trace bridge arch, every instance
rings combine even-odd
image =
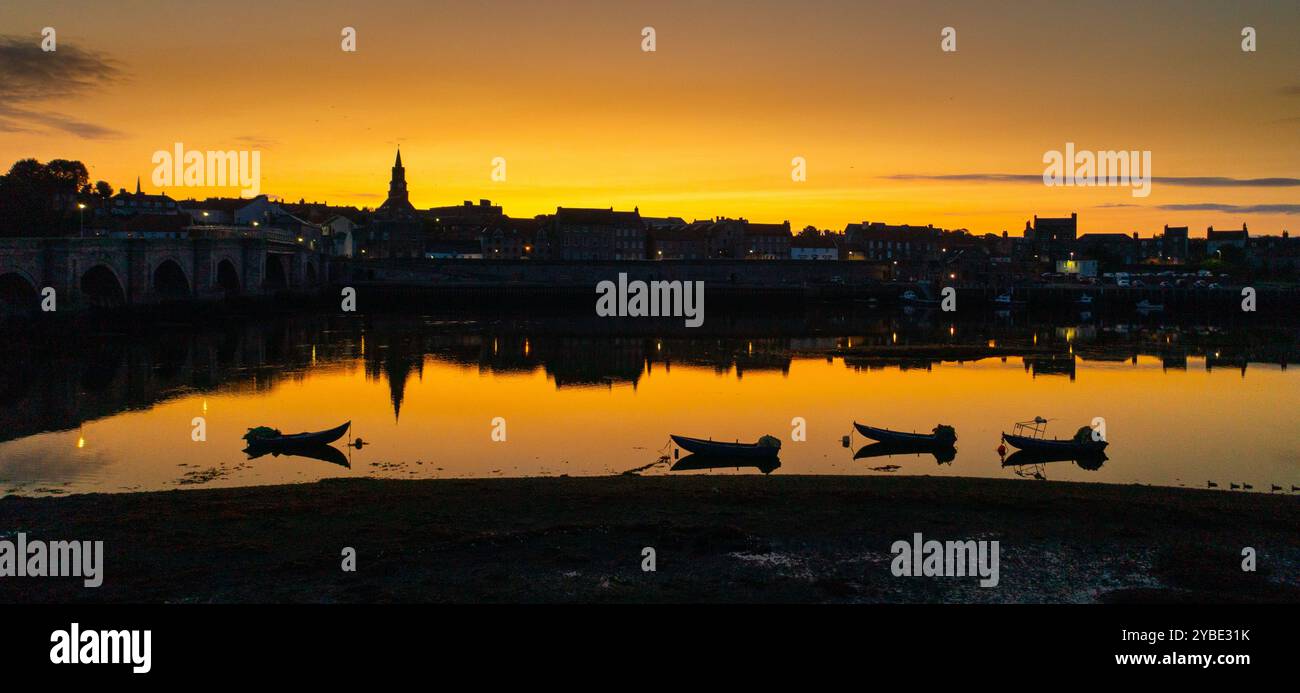
[[[32,317],[38,312],[40,298],[39,293],[35,284],[28,275],[20,270],[4,271],[0,270],[0,322],[13,318],[27,318]]]
[[[173,259],[169,258],[160,262],[152,272],[152,287],[155,294],[164,299],[178,299],[188,297],[192,295],[191,283],[180,263]]]
[[[82,275],[80,281],[80,288],[83,299],[91,308],[114,308],[124,306],[126,302],[126,295],[123,285],[115,271],[106,264],[96,264],[87,269]]]
[[[218,262],[214,276],[214,287],[223,290],[227,298],[239,295],[241,291],[242,285],[238,271],[233,261],[228,258],[223,258]]]
[[[264,283],[266,288],[274,290],[288,288],[288,273],[280,254],[268,253],[265,258],[265,262]]]

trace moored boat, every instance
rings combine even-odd
[[[862,435],[875,441],[890,443],[926,444],[939,445],[952,445],[957,439],[954,427],[940,424],[934,428],[931,434],[908,433],[873,427],[853,422],[855,429]]]
[[[1083,454],[1100,452],[1107,447],[1108,442],[1104,440],[1055,439],[1035,438],[1003,433],[1002,440],[1014,447],[1029,452],[1059,454]]]
[[[673,434],[669,436],[679,447],[697,455],[748,458],[773,458],[778,455],[781,445],[781,441],[773,436],[764,436],[755,443],[731,443],[688,437]]]
[[[1109,443],[1105,440],[1097,438],[1092,428],[1088,426],[1080,427],[1071,439],[1056,439],[1046,438],[1046,428],[1049,420],[1040,416],[1030,421],[1016,423],[1011,434],[1002,433],[1002,441],[1025,452],[1067,456],[1095,454],[1105,449]]]
[[[289,445],[305,446],[318,445],[326,445],[335,441],[344,435],[350,427],[350,420],[337,427],[322,431],[291,434],[281,434],[278,430],[264,427],[252,428],[243,436],[250,446],[254,445],[263,446]]]

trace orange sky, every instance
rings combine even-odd
[[[401,143],[413,203],[425,207],[488,197],[519,217],[567,206],[638,207],[644,215],[701,218],[723,215],[840,229],[848,222],[871,220],[1016,233],[1032,215],[1080,213],[1081,232],[1157,232],[1165,224],[1226,228],[1248,223],[1255,234],[1297,229],[1300,180],[1279,188],[1245,184],[1187,185],[1159,178],[1216,177],[1235,179],[1300,177],[1300,7],[1292,3],[1110,2],[1051,8],[1042,3],[690,2],[325,2],[263,3],[7,3],[0,7],[0,37],[37,46],[42,26],[56,27],[61,50],[41,55],[42,84],[70,83],[59,77],[81,50],[114,66],[79,89],[1,87],[0,167],[22,157],[81,159],[116,187],[131,187],[137,174],[148,181],[153,153],[178,141],[195,150],[260,149],[263,191],[272,195],[374,207],[383,200],[394,148]],[[895,178],[979,174],[1042,175],[1044,153],[1068,142],[1089,150],[1151,150],[1156,181],[1148,198],[1133,198],[1128,188],[1047,188],[1042,183]],[[11,83],[23,75],[11,44],[0,68]],[[174,197],[238,194],[235,189],[170,189]],[[340,51],[340,29],[357,27],[358,52]],[[807,159],[808,181],[791,182],[790,161],[797,155]],[[940,29],[957,28],[957,52],[940,52]],[[1241,51],[1241,27],[1257,28],[1258,52]],[[641,52],[643,26],[657,29],[657,52]],[[507,159],[507,181],[491,182],[491,160]]]

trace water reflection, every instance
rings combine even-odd
[[[207,465],[230,463],[231,441],[218,432],[204,448],[189,443],[187,424],[197,414],[241,432],[247,425],[290,425],[276,417],[292,414],[305,431],[322,428],[346,413],[385,443],[356,469],[338,449],[297,455],[358,473],[379,460],[427,475],[445,466],[449,474],[605,473],[649,463],[634,450],[657,448],[668,431],[686,429],[728,440],[758,430],[780,433],[794,415],[807,417],[818,438],[784,447],[785,472],[862,473],[863,465],[837,466],[834,444],[868,407],[883,421],[905,412],[911,427],[961,417],[963,451],[908,451],[877,444],[858,449],[855,459],[923,455],[965,474],[998,475],[1002,461],[992,454],[1000,427],[1029,411],[1086,420],[1118,409],[1123,412],[1111,434],[1124,464],[1106,480],[1180,484],[1179,466],[1206,466],[1211,458],[1246,444],[1241,464],[1276,471],[1278,485],[1299,482],[1300,443],[1278,419],[1296,406],[1297,379],[1286,369],[1300,357],[1300,329],[1286,325],[1090,321],[1082,325],[1037,323],[1016,315],[1004,320],[962,322],[924,312],[914,318],[827,309],[791,315],[713,315],[699,331],[668,323],[564,317],[362,316],[286,316],[184,324],[132,323],[59,331],[9,332],[0,339],[8,357],[0,365],[0,481],[29,485],[99,478],[105,491],[124,464],[153,465],[149,475],[134,471],[129,483],[158,487],[178,461],[198,457]],[[512,464],[487,441],[487,422],[499,415],[511,417]],[[1192,445],[1182,431],[1212,428],[1224,434]],[[1241,377],[1212,383],[1195,376],[1229,370]],[[672,469],[701,471],[715,467],[681,459]],[[243,483],[271,483],[286,477],[268,472]],[[1182,395],[1167,396],[1162,389],[1177,384]],[[1085,460],[1075,468],[1099,473]]]
[[[733,469],[739,470],[754,469],[764,474],[770,474],[781,466],[779,459],[774,457],[766,458],[716,456],[709,455],[688,454],[677,461],[671,467],[671,471],[691,471]]]
[[[299,457],[318,460],[345,468],[351,468],[351,464],[345,453],[330,445],[325,444],[271,445],[256,442],[249,445],[244,451],[248,459],[252,460],[268,455],[275,457],[285,456],[290,457]]]
[[[957,453],[956,448],[951,445],[940,445],[925,443],[879,442],[863,446],[856,451],[853,456],[853,460],[860,460],[881,457],[892,457],[898,455],[916,456],[931,455],[938,464],[950,464],[955,460]]]
[[[1016,475],[1042,480],[1047,479],[1046,470],[1046,464],[1057,462],[1072,462],[1080,469],[1090,471],[1099,471],[1109,458],[1104,452],[1086,453],[1049,453],[1022,451],[1013,452],[1001,463],[1005,467],[1014,468]]]

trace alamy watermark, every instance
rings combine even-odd
[[[159,187],[239,187],[241,196],[248,198],[256,197],[260,191],[260,150],[201,151],[197,150],[186,150],[182,142],[175,142],[173,151],[157,150],[151,160],[155,165],[151,178],[153,185]]]
[[[1067,142],[1064,153],[1058,150],[1048,150],[1043,157],[1043,163],[1048,164],[1043,174],[1043,183],[1048,186],[1110,187],[1129,186],[1133,188],[1132,197],[1146,198],[1151,193],[1151,151],[1098,151],[1076,150],[1073,142]]]
[[[151,630],[81,630],[78,622],[73,622],[68,630],[57,629],[51,633],[50,661],[55,664],[131,664],[133,673],[148,673],[151,669]]]
[[[912,541],[898,540],[891,545],[891,553],[896,554],[891,564],[891,572],[898,577],[964,577],[979,576],[981,587],[996,587],[999,582],[999,542],[979,540],[951,541],[923,540],[922,533],[916,532]]]
[[[103,541],[60,541],[28,540],[27,534],[19,532],[15,540],[0,540],[0,578],[17,577],[82,577],[84,586],[94,588],[103,584]]]
[[[626,273],[620,272],[617,283],[607,280],[599,282],[596,287],[597,298],[596,314],[601,317],[686,317],[685,326],[698,327],[704,323],[704,283],[700,281],[647,281],[637,280],[629,282]]]

